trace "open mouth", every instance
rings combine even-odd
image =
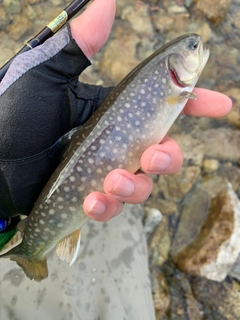
[[[174,69],[169,67],[169,71],[170,77],[174,84],[181,88],[183,88],[187,86],[187,85],[182,82],[179,78],[177,74]]]

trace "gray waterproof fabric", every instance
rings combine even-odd
[[[79,259],[70,267],[59,259],[53,250],[48,257],[49,278],[39,283],[29,280],[15,263],[4,259],[0,261],[1,282],[0,287],[0,320],[7,320],[118,320],[155,320],[150,284],[146,240],[143,232],[142,221],[143,212],[140,206],[134,206],[126,205],[123,212],[118,216],[105,223],[90,220],[82,229],[82,238]]]

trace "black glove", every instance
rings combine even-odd
[[[82,124],[90,117],[110,92],[112,88],[103,88],[99,86],[88,85],[78,82],[78,76],[91,63],[72,38],[69,27],[63,30],[40,46],[17,57],[12,64],[6,75],[0,84],[0,218],[4,219],[21,214],[25,215],[29,214],[36,199],[49,178],[59,163],[66,145],[69,141],[68,136],[60,138],[73,128]]]

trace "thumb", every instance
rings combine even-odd
[[[71,30],[73,38],[84,53],[89,59],[97,52],[98,52],[108,39],[111,30],[115,15],[116,9],[116,0],[95,0],[80,16],[72,20],[70,23]]]

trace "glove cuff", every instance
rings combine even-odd
[[[22,76],[35,67],[41,65],[45,68],[44,72],[48,71],[52,76],[55,71],[59,78],[59,76],[70,79],[75,76],[79,75],[83,70],[91,64],[89,60],[78,46],[72,36],[69,24],[65,28],[49,39],[41,45],[29,51],[23,53],[16,57],[10,66],[5,76],[1,82],[0,89],[0,96],[13,84]],[[51,63],[51,68],[49,68],[47,61],[55,62],[57,64]],[[58,68],[60,64],[62,68]]]

